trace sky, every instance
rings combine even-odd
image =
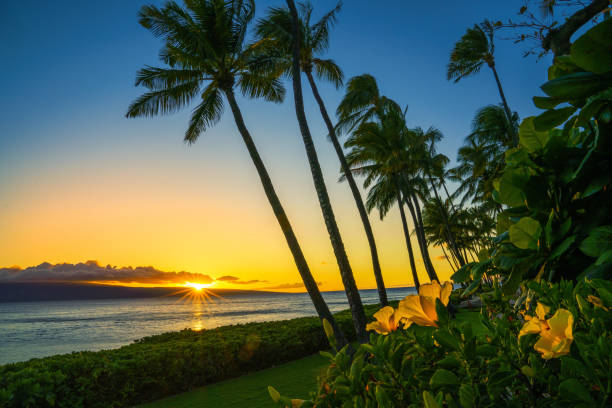
[[[221,122],[190,145],[182,142],[191,107],[171,116],[131,119],[124,118],[129,103],[144,91],[134,87],[135,72],[145,65],[157,65],[161,41],[138,24],[137,12],[145,4],[164,4],[160,1],[108,0],[102,3],[76,0],[44,1],[2,0],[0,13],[6,17],[0,27],[2,64],[0,110],[0,268],[41,266],[47,271],[58,264],[82,265],[88,260],[116,271],[134,270],[145,265],[157,271],[201,274],[203,282],[229,288],[303,290],[289,250],[227,107]],[[455,84],[446,80],[446,66],[451,49],[468,27],[485,19],[504,19],[515,16],[523,1],[485,1],[435,2],[346,0],[332,35],[327,58],[332,58],[343,68],[346,79],[368,72],[376,77],[382,93],[407,106],[409,126],[438,127],[445,136],[438,149],[454,160],[477,108],[500,101],[491,71],[486,70]],[[321,290],[338,290],[343,287],[319,207],[295,115],[290,84],[287,97],[283,105],[238,97],[238,102]],[[367,242],[348,184],[338,182],[339,165],[309,88],[304,86],[305,108],[336,216],[359,288],[375,288]],[[524,46],[498,39],[496,45],[497,68],[511,109],[524,118],[537,112],[530,99],[545,80],[549,58],[522,57]],[[371,217],[385,281],[389,287],[413,284],[398,211],[394,208],[382,222],[374,211]],[[320,89],[329,111],[333,113],[344,92],[322,83]],[[444,280],[451,272],[438,247],[431,250],[436,268]],[[318,15],[336,5],[332,0],[314,1]],[[269,5],[284,5],[283,1],[257,1],[258,18]],[[426,278],[418,252],[419,277]]]

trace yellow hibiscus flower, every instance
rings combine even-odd
[[[375,330],[377,333],[385,335],[393,331],[397,330],[402,316],[390,306],[386,306],[378,311],[372,316],[377,320],[366,325],[366,331]]]
[[[430,326],[437,327],[437,322],[438,318],[436,310],[436,299],[439,299],[445,306],[448,305],[450,294],[452,291],[452,282],[445,282],[442,286],[435,280],[430,283],[422,285],[419,290],[419,295],[410,295],[400,301],[398,311],[402,318],[406,318],[409,322],[413,322],[422,326]]]
[[[573,337],[573,325],[574,317],[567,309],[559,309],[551,318],[546,320],[544,316],[548,313],[549,308],[539,303],[536,309],[536,316],[527,321],[519,333],[519,338],[524,335],[529,334],[535,334],[539,333],[540,337],[533,348],[540,353],[544,359],[557,358],[569,353]]]
[[[546,327],[546,314],[548,314],[551,308],[538,302],[536,309],[536,316],[534,317],[528,315],[524,315],[526,322],[519,332],[519,338],[527,334],[537,334],[541,332],[544,327]]]

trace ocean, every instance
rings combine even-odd
[[[254,322],[281,320],[316,315],[314,307],[306,293],[289,294],[285,293],[231,294],[205,302],[180,301],[175,297],[159,297],[151,298],[23,302],[0,303],[0,364],[23,361],[33,358],[84,350],[94,351],[121,347],[143,337],[188,328],[196,330],[209,329],[226,325]],[[344,291],[322,293],[332,312],[348,309],[348,305]],[[414,288],[392,288],[387,290],[389,300],[397,300],[414,293]],[[369,304],[378,303],[377,290],[361,290],[362,303]]]

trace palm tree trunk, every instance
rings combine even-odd
[[[423,242],[423,238],[420,231],[420,228],[415,209],[413,203],[409,199],[405,199],[404,203],[408,208],[412,218],[414,226],[414,230],[422,257],[423,264],[428,277],[430,281],[435,280],[434,276],[434,272],[432,272],[432,266],[428,260],[427,252],[426,247],[426,243]]]
[[[493,72],[502,102],[506,116],[507,116],[509,127],[513,141],[514,141],[515,146],[518,146],[519,141],[513,125],[512,116],[511,112],[508,105],[496,68],[494,63],[490,65]]]
[[[454,236],[450,228],[449,221],[445,210],[434,183],[433,182],[433,178],[429,177],[432,188],[443,218],[445,225],[445,227],[449,241],[451,245],[451,250],[455,250],[458,259],[461,266],[465,265],[465,258],[461,254],[459,249],[456,244]]]
[[[420,285],[418,276],[412,247],[410,237],[408,226],[405,214],[403,207],[403,201],[400,192],[398,188],[397,195],[397,201],[400,213],[407,248],[409,255],[411,270],[415,287],[418,293]]]
[[[440,245],[440,246],[442,249],[443,253],[453,272],[456,272],[457,269],[456,268],[451,261],[444,248],[444,244]]]
[[[257,171],[263,186],[266,195],[284,235],[293,257],[305,287],[310,297],[321,320],[326,319],[332,325],[339,349],[348,343],[346,338],[334,318],[321,294],[314,278],[311,273],[298,241],[282,205],[276,193],[268,173],[251,136],[244,122],[241,112],[237,104],[232,88],[225,90],[225,93],[232,111],[237,126]]]
[[[382,306],[388,306],[388,301],[385,286],[381,270],[376,246],[370,222],[359,190],[346,159],[344,152],[339,142],[333,125],[330,119],[311,72],[306,70],[306,74],[314,96],[319,106],[323,118],[328,130],[330,138],[341,164],[342,170],[350,187],[354,199],[364,228],[369,245],[371,254],[373,269],[378,291],[379,299]]]
[[[443,177],[441,177],[440,180],[443,187],[447,196],[449,202],[454,213],[455,211],[456,213],[456,209],[451,196],[447,188],[445,181]]]
[[[324,219],[338,265],[352,315],[357,338],[361,342],[368,342],[368,336],[365,329],[366,323],[366,318],[361,299],[335,218],[316,152],[307,122],[304,109],[301,82],[301,73],[299,64],[300,40],[299,35],[297,11],[293,0],[286,0],[291,13],[293,25],[292,29],[293,33],[293,86],[296,114],[306,151],[315,187]]]
[[[431,280],[437,280],[439,283],[439,279],[436,272],[431,259],[429,252],[422,219],[422,215],[419,203],[417,197],[413,192],[412,199],[414,203],[417,223],[417,233],[420,233],[424,252],[424,258],[428,264],[430,271],[428,274]]]

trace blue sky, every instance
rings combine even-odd
[[[123,118],[129,103],[143,91],[133,86],[136,71],[145,64],[157,65],[160,42],[137,23],[137,12],[142,5],[162,2],[109,0],[102,2],[61,0],[56,2],[4,0],[0,6],[5,23],[0,27],[2,62],[0,113],[0,249],[0,266],[14,264],[25,266],[46,260],[75,262],[109,256],[100,262],[123,262],[133,253],[134,261],[188,270],[205,261],[190,261],[195,257],[214,258],[214,254],[178,253],[168,260],[135,252],[129,243],[94,242],[81,254],[53,249],[35,239],[39,227],[45,234],[66,236],[63,248],[72,245],[68,237],[87,238],[86,232],[64,231],[61,226],[81,223],[102,216],[121,221],[120,203],[123,199],[135,205],[176,197],[177,205],[167,204],[168,212],[152,212],[150,222],[161,226],[157,233],[175,237],[173,211],[182,211],[182,200],[225,200],[237,205],[237,217],[274,223],[254,171],[227,108],[222,121],[190,147],[182,142],[190,110],[166,117],[133,119]],[[495,20],[515,16],[523,1],[483,1],[437,2],[347,0],[333,31],[328,55],[342,67],[347,78],[367,72],[375,76],[383,93],[408,107],[409,125],[436,126],[446,135],[438,149],[454,160],[477,108],[500,101],[492,74],[488,69],[457,84],[446,81],[446,66],[450,50],[468,27],[486,18]],[[325,236],[294,112],[290,86],[284,105],[239,99],[243,114],[277,187],[307,248],[311,246],[314,260],[330,261],[331,248],[317,249],[315,243]],[[497,65],[510,107],[524,117],[537,113],[530,100],[545,80],[549,59],[522,58],[522,46],[498,39],[496,50]],[[348,232],[347,246],[354,245],[353,254],[364,248],[359,231],[359,226],[347,186],[336,183],[339,166],[311,94],[307,87],[304,92],[307,114],[339,221]],[[91,207],[93,198],[104,205],[84,221],[70,218],[66,211],[81,211],[82,207],[45,204],[50,199]],[[344,92],[327,85],[320,86],[329,111],[333,113]],[[270,5],[283,5],[280,1],[257,1],[258,16]],[[316,0],[315,11],[329,10],[336,2]],[[60,225],[35,218],[58,216]],[[259,237],[255,226],[244,242]],[[108,251],[109,245],[121,246],[123,253]],[[275,235],[269,245],[284,245]],[[108,236],[121,225],[108,225]],[[217,269],[225,262],[213,262]],[[389,230],[375,226],[386,235]]]

